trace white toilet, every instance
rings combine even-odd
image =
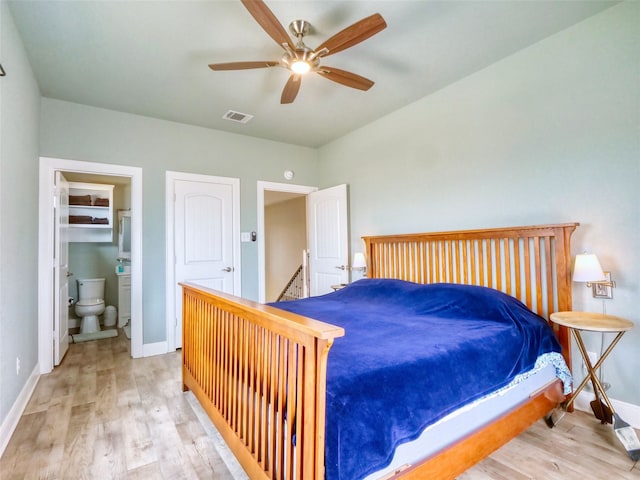
[[[79,299],[75,306],[75,312],[81,319],[80,333],[92,333],[100,331],[99,317],[105,310],[104,294],[105,278],[96,278],[94,279],[77,279]]]

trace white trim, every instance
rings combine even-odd
[[[132,233],[131,281],[132,285],[131,352],[133,359],[143,356],[143,343],[142,274],[142,168],[46,157],[40,157],[39,180],[39,221],[38,278],[38,358],[41,374],[48,373],[53,369],[53,335],[51,311],[53,286],[53,279],[51,274],[53,253],[53,217],[54,175],[57,170],[82,173],[131,177],[131,187]]]
[[[266,297],[266,282],[265,259],[265,244],[264,201],[265,191],[273,191],[293,193],[298,193],[302,195],[307,195],[318,190],[318,187],[261,181],[257,181],[257,227],[258,249],[258,288],[259,302],[264,304]]]
[[[613,399],[610,396],[609,398],[617,414],[634,428],[640,429],[640,405],[636,405]],[[576,399],[574,403],[576,409],[590,413],[592,413],[590,403],[595,397],[592,393],[582,390]]]
[[[143,344],[143,357],[148,357],[157,355],[161,355],[169,352],[168,348],[168,344],[167,340],[162,342],[159,342],[147,344]]]
[[[11,438],[28,403],[37,385],[40,375],[40,367],[37,363],[34,369],[25,383],[25,384],[9,412],[0,426],[0,456],[1,458]]]
[[[175,292],[174,288],[175,282],[175,257],[174,234],[175,206],[175,180],[225,184],[232,186],[232,211],[233,259],[234,277],[233,294],[241,297],[241,254],[240,231],[240,179],[236,178],[205,175],[171,171],[166,171],[165,178],[165,243],[166,247],[165,260],[166,273],[165,296],[167,352],[175,351]]]

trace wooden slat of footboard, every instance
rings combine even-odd
[[[251,479],[279,479],[320,480],[324,478],[324,435],[326,392],[326,361],[333,339],[345,333],[341,328],[197,286],[183,284],[183,388],[192,390]]]

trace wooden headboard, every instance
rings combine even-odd
[[[424,284],[443,282],[485,286],[499,290],[519,299],[535,312],[547,319],[552,312],[571,310],[572,301],[570,268],[571,264],[570,238],[578,223],[559,224],[399,235],[364,236],[367,264],[367,276],[374,278],[395,278]],[[567,330],[554,326],[563,349],[564,358],[570,366],[570,339]]]

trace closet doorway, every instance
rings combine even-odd
[[[39,176],[39,220],[40,228],[39,237],[38,284],[39,296],[38,319],[38,345],[40,373],[49,373],[54,367],[53,332],[59,328],[54,325],[54,314],[52,310],[54,290],[53,279],[51,272],[51,263],[54,256],[56,238],[54,234],[54,180],[56,172],[63,172],[67,176],[76,179],[80,178],[89,179],[97,183],[126,183],[130,188],[129,199],[132,217],[131,231],[131,355],[135,358],[143,356],[142,299],[142,168],[45,157],[41,157]]]

